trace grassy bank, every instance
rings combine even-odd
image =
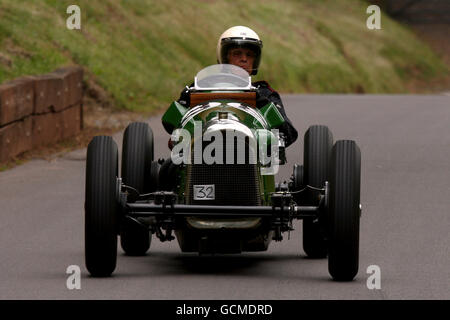
[[[336,0],[225,1],[189,0],[184,1],[162,0],[118,0],[86,1],[44,0],[38,1],[0,0],[0,82],[26,74],[46,73],[62,65],[74,63],[83,65],[92,79],[110,94],[119,108],[144,111],[166,107],[193,78],[194,74],[203,67],[216,62],[215,51],[217,38],[226,28],[235,25],[246,25],[257,31],[264,42],[263,59],[257,79],[265,79],[281,92],[311,92],[315,93],[336,92],[396,93],[406,92],[409,81],[430,81],[449,73],[444,64],[408,30],[386,16],[382,16],[382,30],[367,30],[366,25],[366,3],[362,1]],[[80,6],[82,15],[81,31],[66,29],[67,6],[74,3]]]

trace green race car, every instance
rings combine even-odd
[[[308,256],[316,258],[328,257],[329,271],[334,280],[352,281],[358,271],[360,200],[360,149],[353,140],[341,140],[334,143],[330,130],[325,126],[316,125],[309,128],[304,137],[304,165],[294,165],[290,183],[275,184],[275,177],[280,165],[285,165],[284,138],[278,129],[284,120],[274,104],[270,103],[259,109],[255,108],[256,93],[247,71],[232,65],[214,65],[201,70],[195,78],[194,85],[188,89],[190,97],[190,108],[174,101],[161,119],[170,136],[171,159],[154,161],[153,134],[147,123],[131,123],[124,132],[121,175],[118,169],[118,147],[111,137],[95,136],[88,147],[86,171],[85,224],[85,254],[87,270],[94,276],[110,276],[116,267],[118,234],[123,249],[127,255],[144,255],[149,249],[153,233],[161,241],[177,240],[182,252],[197,252],[201,254],[216,254],[266,251],[271,241],[282,241],[284,232],[292,231],[293,219],[303,219],[303,249]]]

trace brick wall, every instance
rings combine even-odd
[[[83,78],[83,71],[81,67],[75,66],[58,69],[51,73],[38,76],[26,76],[0,85],[0,162],[4,162],[28,150],[60,141],[79,133],[83,126],[83,108],[82,104],[83,96],[82,82]]]

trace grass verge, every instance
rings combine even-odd
[[[382,14],[382,30],[368,30],[366,24],[368,3],[364,1],[333,0],[225,1],[187,0],[183,1],[119,0],[90,1],[80,0],[76,2],[81,10],[81,30],[66,29],[67,7],[74,2],[63,0],[1,0],[0,5],[0,83],[25,74],[37,74],[49,72],[60,66],[75,63],[85,66],[87,78],[91,79],[109,95],[118,109],[146,112],[165,109],[187,83],[191,82],[196,72],[204,66],[215,63],[215,51],[217,38],[227,28],[234,25],[246,25],[257,31],[264,43],[262,63],[259,74],[254,80],[265,79],[280,92],[289,93],[309,92],[314,93],[404,93],[411,90],[410,82],[425,84],[416,91],[427,92],[427,85],[449,75],[448,67],[422,42],[408,29]]]

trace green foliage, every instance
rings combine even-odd
[[[432,51],[403,26],[389,19],[386,15],[382,15],[382,30],[367,30],[366,25],[366,1],[332,0],[228,1],[187,0],[183,1],[163,0],[128,0],[76,1],[82,12],[81,30],[66,29],[67,8],[74,1],[58,0],[0,0],[0,82],[27,74],[37,74],[49,72],[63,65],[75,63],[85,66],[103,88],[107,90],[121,108],[144,111],[166,107],[177,96],[185,85],[191,83],[195,73],[203,67],[216,62],[215,51],[218,37],[225,29],[234,25],[246,25],[258,32],[264,43],[262,63],[256,80],[265,79],[280,92],[348,93],[353,92],[382,93],[406,92],[405,84],[411,80],[427,80],[448,74],[448,70]]]

